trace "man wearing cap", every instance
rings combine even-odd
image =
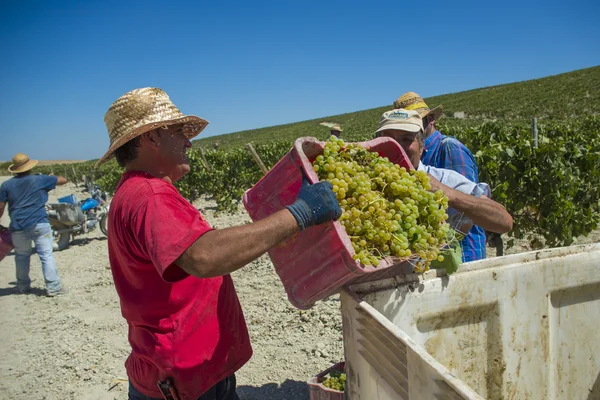
[[[472,153],[467,147],[455,138],[441,134],[436,127],[436,122],[443,115],[442,106],[430,109],[420,95],[413,92],[407,92],[398,98],[394,103],[394,109],[403,109],[417,111],[423,120],[424,134],[424,150],[420,160],[425,164],[438,168],[453,170],[464,176],[469,180],[475,183],[479,182],[477,166]],[[486,258],[486,235],[484,229],[480,226],[474,224],[461,242],[461,246],[463,254],[463,262],[467,262]]]
[[[465,227],[470,228],[473,223],[478,225],[489,231],[499,233],[506,233],[512,229],[512,218],[502,205],[488,198],[489,194],[489,188],[486,184],[473,182],[453,170],[433,167],[424,165],[420,159],[424,148],[424,143],[422,119],[417,111],[400,109],[395,109],[383,113],[376,134],[377,136],[390,137],[397,141],[405,151],[413,166],[428,173],[433,191],[442,190],[449,200],[449,222],[454,227],[464,232]]]
[[[336,124],[332,126],[330,131],[331,135],[332,135],[339,138],[341,134],[342,130],[342,128],[338,125]]]
[[[120,298],[123,317],[127,320],[132,351],[125,364],[130,382],[129,400],[168,399],[197,400],[238,399],[235,388],[235,372],[248,361],[252,353],[246,326],[230,273],[242,267],[304,228],[338,218],[342,212],[329,183],[323,182],[312,185],[304,182],[294,203],[264,219],[250,224],[215,231],[198,211],[178,193],[173,184],[191,170],[185,150],[192,147],[190,140],[202,131],[209,122],[196,116],[184,115],[177,109],[164,91],[156,88],[142,88],[126,93],[111,105],[104,118],[110,139],[110,147],[99,163],[113,156],[125,170],[111,203],[109,222],[108,251],[116,290]]]
[[[48,192],[58,185],[64,185],[67,181],[64,177],[32,174],[31,170],[38,164],[38,160],[30,160],[26,154],[18,153],[13,158],[8,170],[16,176],[2,183],[0,187],[0,217],[2,216],[7,203],[10,219],[9,227],[15,252],[17,288],[22,293],[30,292],[31,281],[29,276],[30,264],[30,259],[32,252],[32,241],[40,258],[46,287],[47,295],[51,297],[62,294],[67,291],[62,287],[53,255],[53,245],[52,232],[44,205],[48,200]]]

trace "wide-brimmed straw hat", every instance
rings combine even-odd
[[[32,169],[38,164],[38,160],[30,160],[26,154],[21,153],[17,153],[12,159],[12,164],[8,167],[8,171],[12,173],[20,173],[25,172]]]
[[[208,125],[209,121],[193,115],[184,115],[172,102],[167,94],[159,88],[139,88],[131,91],[118,98],[109,108],[104,117],[110,140],[110,145],[108,150],[96,164],[97,166],[112,156],[115,150],[137,136],[157,128],[178,124],[187,124],[184,132],[188,139],[195,137]]]
[[[395,109],[382,113],[376,134],[385,130],[401,130],[415,133],[423,130],[423,126],[422,119],[417,111],[413,110]]]
[[[337,131],[341,132],[344,130],[340,127],[341,126],[336,124],[334,125],[330,128],[330,131]]]
[[[440,105],[433,109],[429,108],[421,96],[414,92],[407,92],[401,96],[393,103],[393,107],[396,109],[414,110],[418,112],[422,119],[423,118],[431,113],[437,121],[440,118],[443,112],[443,107]]]

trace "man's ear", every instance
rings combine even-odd
[[[160,144],[160,135],[157,129],[144,133],[141,137],[141,141],[153,147],[158,147]]]

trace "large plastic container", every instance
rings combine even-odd
[[[422,277],[412,275],[352,286],[341,293],[348,396],[349,400],[505,399],[517,400],[522,399],[585,400],[600,399],[600,277],[600,243],[524,253],[463,264],[457,274],[436,278],[434,270]]]
[[[11,236],[11,232],[8,230],[4,230],[0,231],[0,261],[4,258],[12,251],[14,247],[13,246]]]
[[[331,389],[323,385],[321,382],[324,381],[326,376],[333,370],[344,372],[344,368],[345,364],[343,361],[332,366],[308,380],[307,382],[309,389],[310,400],[344,400],[344,392],[339,391]]]
[[[301,309],[310,308],[316,301],[321,300],[339,291],[342,286],[354,282],[361,282],[386,278],[407,271],[412,271],[412,266],[404,260],[389,257],[381,261],[377,267],[366,266],[352,259],[355,253],[350,240],[343,227],[339,222],[332,222],[308,228],[268,252],[276,270],[285,288],[291,303]],[[323,151],[325,143],[313,138],[301,138],[296,140],[291,151],[278,162],[261,180],[245,193],[243,202],[252,220],[260,220],[294,202],[300,189],[303,175],[312,183],[320,181],[311,164]],[[387,158],[393,162],[408,169],[412,167],[406,154],[395,140],[388,138],[379,138],[358,144]]]

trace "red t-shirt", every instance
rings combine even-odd
[[[181,196],[173,185],[142,172],[128,172],[123,175],[110,206],[108,243],[110,264],[123,315],[129,326],[129,341],[133,351],[125,364],[130,381],[142,393],[151,397],[162,398],[157,386],[158,381],[171,376],[182,399],[195,400],[216,383],[235,372],[251,358],[252,351],[242,310],[230,275],[200,279],[187,274],[173,262],[200,236],[212,229],[197,210]]]

